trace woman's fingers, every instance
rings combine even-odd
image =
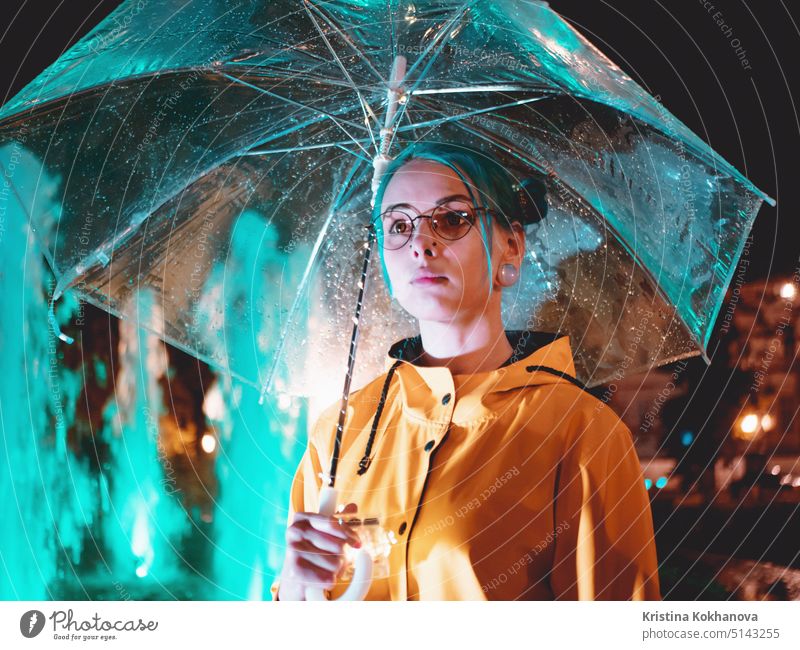
[[[304,557],[298,558],[292,573],[298,580],[307,585],[317,587],[323,589],[331,589],[335,581],[335,573],[327,570],[318,566]]]
[[[295,514],[292,527],[296,527],[300,530],[305,531],[312,528],[322,533],[337,537],[354,546],[360,546],[360,541],[358,535],[345,523],[339,524],[337,515],[332,517],[315,513],[309,513],[301,512]]]
[[[341,552],[344,544],[349,542],[343,538],[323,532],[317,530],[305,522],[301,522],[292,526],[287,530],[286,539],[288,545],[302,541],[308,541],[315,545],[318,549],[325,552],[336,553]]]
[[[357,534],[351,529],[345,525],[340,526],[337,522],[317,522],[316,526],[312,521],[305,520],[296,523],[291,526],[289,530],[294,529],[295,533],[290,534],[287,529],[287,538],[304,538],[313,540],[321,544],[320,548],[325,548],[332,551],[335,549],[330,544],[335,544],[339,547],[346,543],[356,547],[360,547],[360,540]]]
[[[336,572],[342,567],[343,561],[343,553],[329,553],[322,551],[309,541],[305,540],[301,540],[292,544],[290,547],[292,551],[296,553],[298,557],[307,560],[320,567],[329,571]]]
[[[337,516],[331,517],[322,515],[318,515],[307,519],[309,524],[319,531],[338,536],[348,542],[357,539],[357,535],[345,524],[339,524]]]

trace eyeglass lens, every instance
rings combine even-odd
[[[474,209],[470,204],[459,202],[453,202],[436,207],[430,214],[430,221],[433,232],[439,237],[445,240],[457,240],[465,236],[475,222]],[[419,219],[428,217],[428,215],[416,215],[408,208],[398,207],[383,213],[380,218],[380,224],[383,236],[383,248],[394,250],[404,246],[410,239],[414,228],[418,227]]]

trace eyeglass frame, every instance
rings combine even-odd
[[[441,208],[447,208],[447,202],[436,206],[429,211],[432,214],[421,213],[409,204],[399,204],[388,209],[381,213],[364,227],[377,237],[377,221],[382,221],[383,217],[388,213],[396,210],[401,211],[409,209],[416,213],[415,217],[408,216],[411,223],[411,230],[405,242],[396,248],[388,249],[383,245],[384,250],[399,250],[410,241],[416,229],[415,223],[418,219],[425,218],[432,219],[433,215],[432,213]],[[457,241],[468,235],[475,223],[469,220],[469,227],[463,235],[454,239],[450,239],[440,236],[438,232],[431,226],[432,231],[440,241]],[[470,209],[476,212],[481,211],[492,214],[498,214],[495,210],[488,208],[472,206]]]

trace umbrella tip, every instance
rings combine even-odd
[[[74,343],[74,339],[63,333],[61,329],[55,316],[54,311],[53,301],[51,301],[49,307],[48,316],[48,320],[54,332],[58,338],[68,344]]]

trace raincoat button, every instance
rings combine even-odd
[[[407,527],[407,523],[406,522],[402,522],[402,523],[400,526],[398,531],[401,536],[405,531]]]
[[[441,401],[443,405],[444,405],[448,404],[451,398],[451,394],[449,393],[448,393],[444,395]]]
[[[430,451],[433,447],[435,443],[435,441],[433,440],[431,440],[427,442],[424,448],[426,451]]]

